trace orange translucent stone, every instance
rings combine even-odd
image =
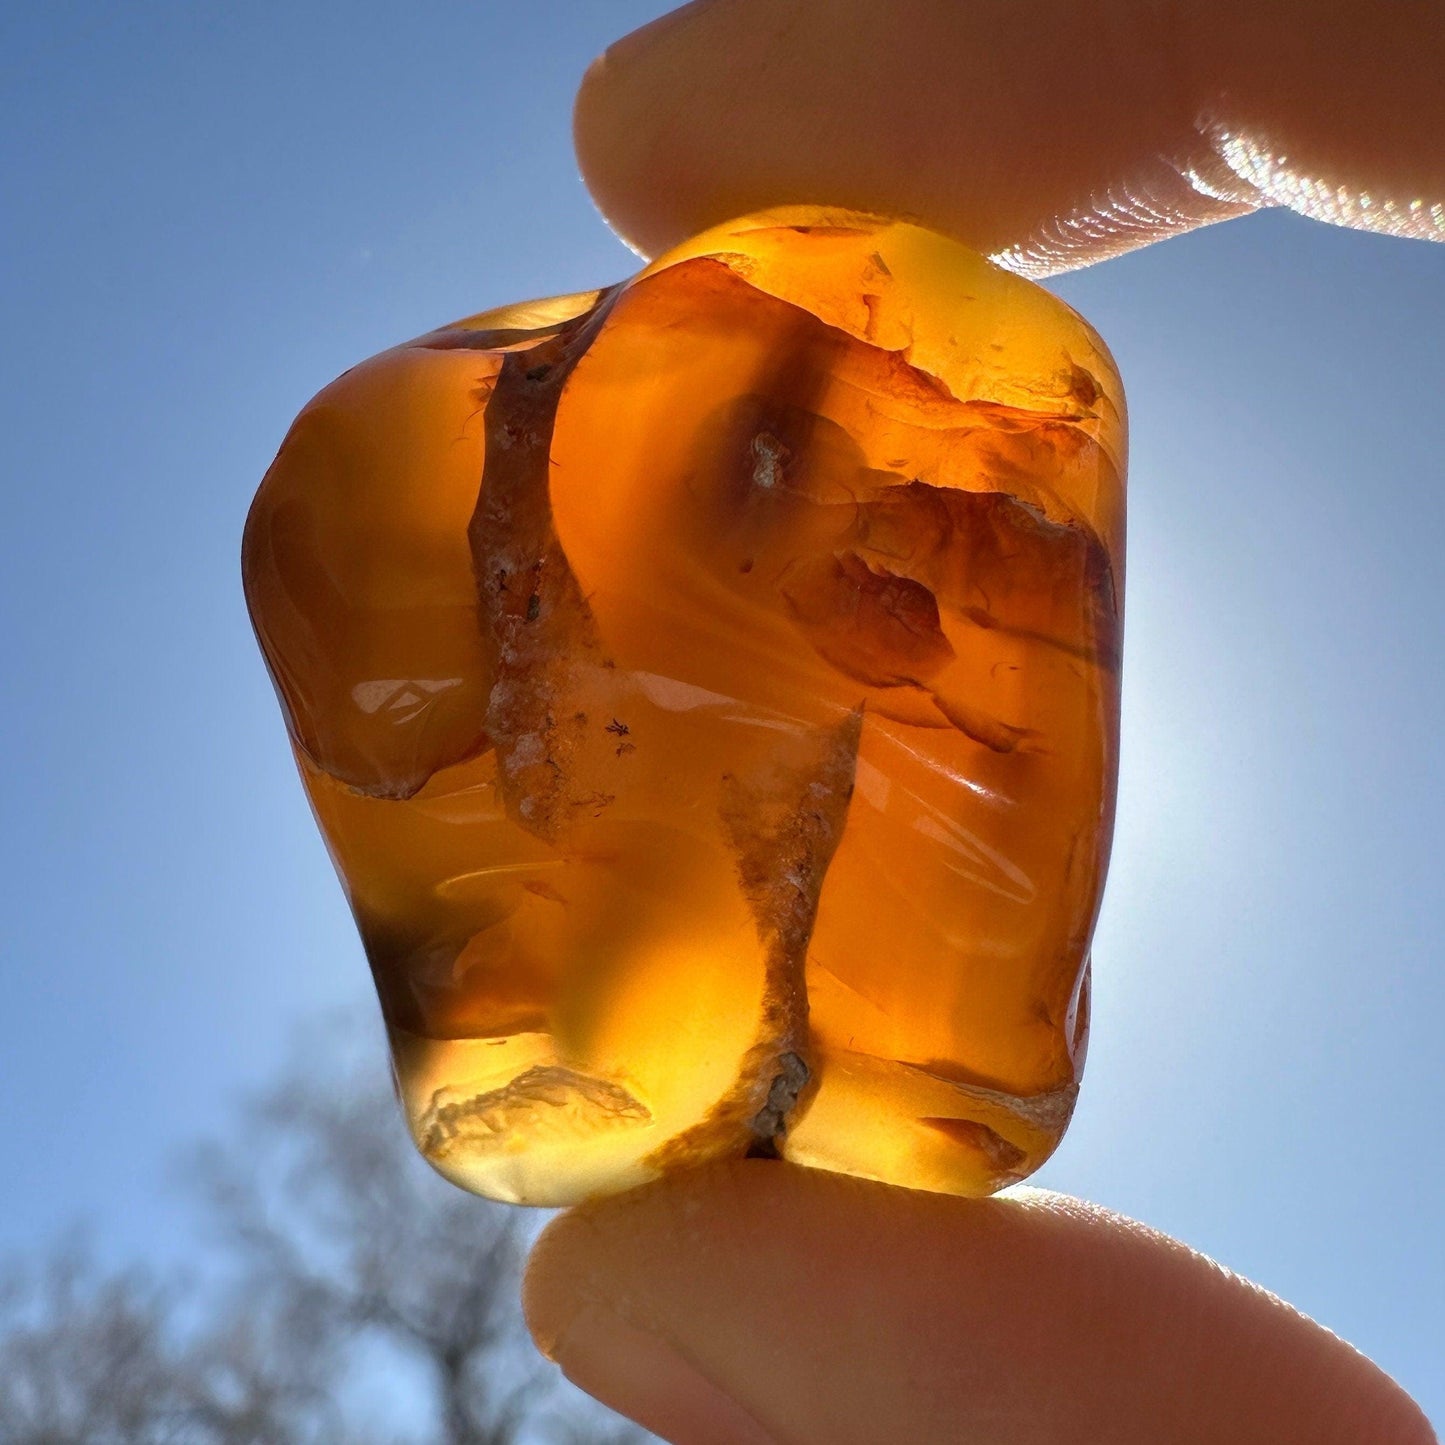
[[[349,370],[303,410],[261,487],[246,527],[246,594],[314,809],[355,912],[390,1032],[401,1094],[419,1149],[464,1187],[519,1203],[564,1204],[719,1155],[761,1154],[926,1189],[982,1194],[1025,1176],[1051,1153],[1072,1113],[1087,1031],[1088,949],[1106,867],[1115,789],[1125,430],[1118,374],[1097,335],[1059,300],[928,230],[853,213],[791,207],[710,230],[612,290],[500,309],[439,330]]]

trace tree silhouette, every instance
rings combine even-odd
[[[521,1324],[517,1280],[537,1216],[468,1196],[435,1176],[410,1147],[376,1050],[343,1043],[335,1029],[329,1042],[311,1042],[310,1058],[245,1108],[234,1130],[194,1151],[188,1165],[221,1276],[204,1287],[162,1282],[142,1267],[107,1274],[78,1243],[62,1242],[37,1266],[11,1268],[0,1283],[0,1440],[6,1445],[638,1445],[653,1438],[578,1394],[535,1354]]]

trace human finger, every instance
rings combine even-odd
[[[1155,0],[1039,0],[1027,6],[993,0],[696,0],[614,44],[588,71],[577,100],[574,135],[583,176],[605,216],[634,247],[652,255],[713,224],[766,206],[809,201],[906,216],[932,225],[1030,275],[1065,270],[1264,205],[1283,205],[1319,219],[1406,236],[1445,239],[1445,30],[1437,0],[1395,0],[1386,10],[1354,0],[1226,0],[1210,5],[1174,5]]]
[[[899,1440],[918,1445],[1150,1442],[1154,1445],[1264,1445],[1294,1439],[1320,1445],[1427,1445],[1436,1437],[1410,1398],[1364,1357],[1280,1300],[1144,1226],[1072,1199],[1032,1190],[983,1202],[922,1194],[762,1160],[716,1166],[575,1209],[553,1222],[535,1250],[524,1291],[529,1322],[538,1343],[578,1385],[679,1445],[882,1445]]]

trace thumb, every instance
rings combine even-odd
[[[1164,1236],[1090,1205],[1035,1190],[982,1202],[923,1194],[762,1161],[717,1166],[572,1210],[549,1226],[533,1255],[524,1293],[529,1323],[540,1346],[583,1388],[679,1445],[876,1445],[984,1441],[997,1445],[1149,1441],[1151,1445],[1276,1445],[1280,1441],[1429,1445],[1435,1435],[1410,1399],[1367,1359],[1277,1299]]]

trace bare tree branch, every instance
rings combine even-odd
[[[308,1059],[245,1109],[236,1129],[194,1151],[187,1171],[228,1280],[197,1298],[136,1269],[106,1274],[78,1244],[62,1244],[41,1267],[0,1273],[0,1440],[6,1445],[636,1445],[653,1438],[579,1395],[536,1355],[521,1323],[517,1281],[537,1216],[470,1197],[445,1183],[420,1161],[407,1139],[375,1039],[355,1025],[309,1038]]]

